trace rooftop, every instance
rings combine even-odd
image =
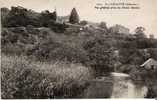
[[[146,65],[147,64],[151,63],[155,65],[157,65],[157,61],[152,58],[150,58],[142,64],[141,67]]]

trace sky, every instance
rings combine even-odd
[[[154,34],[156,38],[157,36],[157,0],[0,0],[0,6],[2,7],[6,7],[10,8],[12,6],[21,6],[26,8],[31,9],[35,11],[40,12],[44,10],[54,11],[55,7],[56,8],[58,17],[59,16],[64,16],[69,15],[73,7],[74,8],[75,7],[79,14],[81,20],[85,20],[95,22],[99,22],[103,21],[106,22],[109,27],[113,25],[118,24],[124,25],[124,26],[129,28],[132,33],[133,31],[136,27],[141,26],[145,27],[146,29],[145,33],[148,35],[150,34]],[[124,9],[111,9],[107,10],[107,9],[102,10],[98,9],[95,9],[96,4],[100,3],[98,4],[113,3],[136,3],[141,8],[139,9],[134,9],[130,10]]]

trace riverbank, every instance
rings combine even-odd
[[[91,70],[79,64],[68,63],[64,62],[48,62],[37,62],[27,58],[28,57],[20,56],[13,56],[1,54],[2,62],[1,71],[1,95],[3,99],[26,99],[30,98],[32,99],[36,99],[41,98],[39,99],[56,98],[71,98],[75,97],[75,98],[83,92],[86,86],[87,81],[92,79]]]

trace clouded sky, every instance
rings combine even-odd
[[[107,26],[111,26],[115,24],[119,24],[123,25],[127,27],[132,31],[138,26],[142,26],[146,28],[146,32],[148,36],[148,34],[154,34],[157,38],[157,0],[0,0],[0,6],[5,7],[18,6],[22,6],[27,8],[32,9],[39,12],[47,9],[51,11],[54,11],[55,7],[57,10],[57,14],[60,16],[62,16],[70,14],[72,8],[75,7],[77,10],[80,16],[80,19],[85,20],[87,20],[95,22],[99,22],[103,21],[107,22]],[[121,9],[121,10],[116,9],[112,10],[99,10],[94,8],[97,3],[116,3],[118,2],[122,2],[126,3],[126,2],[139,4],[140,9],[132,10]]]

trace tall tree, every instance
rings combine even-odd
[[[138,38],[146,38],[145,32],[144,34],[145,28],[143,27],[137,27],[135,30],[135,36]]]
[[[28,12],[27,9],[26,9],[22,7],[18,6],[19,7],[11,7],[11,11],[9,12],[7,22],[9,27],[18,26],[25,26],[29,24],[29,17],[27,15]]]
[[[106,22],[101,22],[99,25],[100,28],[108,29],[107,28]]]
[[[55,10],[52,14],[52,18],[55,22],[57,19],[57,12]]]
[[[107,22],[101,22],[99,25],[100,28],[104,30],[104,33],[108,33],[108,29],[106,23]]]
[[[69,17],[69,22],[72,24],[79,23],[79,16],[75,8],[73,8],[71,12],[70,19]]]
[[[149,37],[150,39],[154,39],[156,37],[152,34],[150,34]]]
[[[1,20],[2,26],[7,26],[8,25],[7,20],[8,15],[10,11],[8,10],[10,9],[3,7],[5,8],[1,8]]]
[[[48,26],[51,22],[55,22],[57,18],[57,14],[55,10],[53,13],[52,13],[47,10],[43,11],[41,14],[41,19],[40,17],[41,21],[41,24],[46,27],[48,27]]]

